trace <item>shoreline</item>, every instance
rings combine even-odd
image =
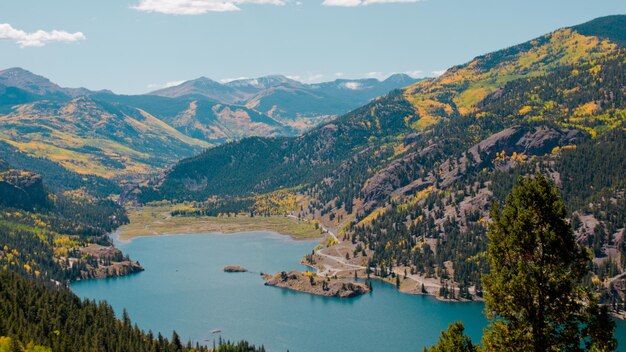
[[[144,221],[138,224],[130,223],[121,227],[109,234],[115,246],[132,242],[135,238],[164,236],[199,235],[229,236],[245,233],[267,233],[294,241],[318,241],[318,245],[313,250],[316,260],[314,264],[309,263],[303,258],[299,263],[315,270],[316,275],[352,279],[355,271],[360,272],[359,279],[366,279],[365,266],[345,260],[344,255],[329,253],[331,248],[337,253],[337,247],[350,249],[349,244],[338,239],[334,232],[327,228],[322,224],[313,231],[308,231],[309,236],[296,235],[286,228],[276,229],[277,224],[283,226],[292,224],[313,226],[309,223],[300,222],[292,216],[250,217],[244,216],[220,218],[202,216],[198,217],[192,216],[171,217],[168,207],[137,208],[135,213],[144,214],[147,209],[152,221],[148,223]],[[443,285],[434,278],[426,278],[415,275],[406,275],[401,271],[405,268],[396,268],[393,273],[402,279],[398,292],[403,294],[431,296],[440,302],[461,303],[483,302],[482,298],[472,294],[472,299],[462,298],[449,298],[439,295],[439,290]],[[133,225],[143,225],[143,233],[132,235],[124,235],[124,231]],[[377,280],[395,286],[393,279],[389,277],[385,278],[370,274],[370,279]],[[622,321],[626,321],[626,312],[609,312],[613,318]],[[339,242],[331,247],[320,247],[329,236]],[[174,227],[163,226],[154,228],[149,225],[163,225],[175,218],[176,222]],[[159,213],[160,217],[154,217],[155,213]],[[315,232],[315,236],[310,235]]]
[[[288,236],[295,240],[320,240],[324,235],[319,228],[315,227],[313,223],[302,221],[289,216],[251,217],[241,214],[230,217],[186,216],[171,216],[171,207],[163,206],[146,206],[144,207],[128,209],[129,223],[122,226],[110,234],[117,241],[124,243],[139,237],[146,237],[166,235],[197,234],[213,233],[226,235],[241,232],[266,231]]]
[[[274,230],[266,229],[258,229],[254,230],[246,230],[226,232],[214,231],[208,231],[189,233],[163,233],[130,237],[128,238],[119,238],[119,234],[116,233],[117,231],[112,232],[108,235],[113,239],[116,235],[114,242],[121,244],[128,244],[135,240],[143,238],[165,237],[186,236],[237,236],[243,234],[253,234],[257,233],[262,234],[269,234],[277,236],[275,237],[287,238],[292,241],[300,242],[311,241],[311,242],[323,239],[323,237],[313,238],[298,238],[293,236],[293,235],[281,233]]]

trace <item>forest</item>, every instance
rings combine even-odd
[[[289,191],[307,207],[292,206],[290,210],[299,217],[321,218],[341,225],[340,233],[358,248],[366,248],[374,252],[368,260],[382,276],[393,275],[393,267],[409,267],[411,272],[438,278],[454,297],[469,298],[469,287],[477,297],[481,295],[481,276],[488,271],[484,257],[489,207],[492,201],[503,203],[519,177],[532,174],[538,169],[558,180],[572,224],[580,242],[590,247],[597,258],[585,282],[596,288],[606,302],[611,302],[616,309],[624,309],[624,297],[617,293],[620,289],[606,283],[607,279],[625,271],[625,244],[620,232],[625,223],[623,215],[626,163],[624,124],[626,120],[625,64],[626,50],[620,49],[600,57],[558,67],[543,75],[533,75],[511,80],[476,104],[475,111],[447,119],[418,132],[398,117],[411,115],[411,107],[397,91],[296,139],[252,139],[209,150],[199,156],[181,161],[159,186],[143,188],[140,202],[152,199],[201,200],[212,194],[212,200],[197,203],[197,213],[213,216],[225,211],[254,214],[259,198],[270,198],[279,203]],[[222,174],[236,170],[243,175],[235,184]],[[206,187],[184,185],[200,175]],[[268,207],[268,214],[283,215],[287,210]],[[453,264],[453,273],[445,269],[446,261]],[[590,227],[590,217],[600,225]],[[400,195],[393,193],[406,188]]]
[[[147,351],[164,352],[207,351],[208,347],[184,341],[174,332],[171,338],[165,338],[159,333],[145,332],[132,323],[125,311],[119,320],[112,307],[105,302],[81,300],[70,291],[67,285],[71,281],[88,278],[96,268],[130,260],[117,249],[105,257],[94,256],[81,250],[92,243],[111,247],[110,232],[128,221],[124,208],[110,199],[95,197],[78,189],[61,192],[51,191],[39,175],[30,172],[12,169],[7,162],[1,161],[3,169],[0,173],[0,296],[0,351],[16,352],[77,351]],[[256,347],[245,342],[233,343],[220,340],[215,351],[232,352],[264,352],[264,347]]]

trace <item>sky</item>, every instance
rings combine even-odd
[[[63,87],[85,87],[91,89],[109,89],[121,94],[140,94],[190,79],[205,76],[219,81],[282,74],[304,82],[315,82],[346,78],[374,77],[382,79],[393,73],[407,73],[415,77],[436,76],[451,66],[464,63],[476,56],[523,42],[554,30],[611,14],[626,14],[626,1],[620,0],[152,0],[0,0],[0,68],[21,67],[46,77]]]

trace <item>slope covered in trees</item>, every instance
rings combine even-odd
[[[482,346],[474,346],[469,338],[463,335],[464,326],[458,322],[450,325],[449,329],[443,332],[437,344],[431,347],[429,351],[558,351],[614,351],[617,345],[613,332],[615,325],[609,317],[607,307],[598,307],[596,298],[581,284],[591,260],[588,251],[576,241],[572,228],[567,218],[567,211],[556,186],[540,173],[520,179],[518,184],[507,197],[503,209],[495,202],[490,215],[492,219],[488,233],[489,243],[486,255],[489,265],[490,273],[483,278],[485,297],[486,314],[490,322],[482,338]]]
[[[439,78],[420,82],[402,91],[397,91],[296,138],[246,140],[211,149],[195,157],[183,160],[162,178],[155,179],[141,189],[139,202],[164,199],[195,201],[209,213],[215,213],[214,204],[231,211],[238,206],[242,212],[254,211],[256,196],[282,189],[305,199],[290,210],[294,215],[317,219],[358,248],[370,250],[367,260],[384,276],[397,269],[440,280],[443,295],[468,298],[481,295],[481,274],[487,271],[484,255],[488,206],[493,199],[500,200],[511,190],[519,175],[533,174],[537,169],[547,173],[561,186],[578,241],[596,249],[593,272],[584,280],[612,298],[615,307],[622,310],[624,279],[612,280],[624,270],[624,218],[615,214],[623,207],[624,187],[621,176],[626,168],[623,152],[626,111],[624,62],[626,55],[621,35],[626,29],[623,16],[599,19],[580,26],[562,29],[523,44],[479,57],[466,64],[454,67]]]
[[[7,347],[10,352],[17,351],[92,351],[175,352],[208,351],[208,348],[182,341],[175,331],[170,339],[164,337],[158,332],[155,336],[152,331],[145,332],[132,323],[125,311],[121,320],[117,319],[111,306],[104,302],[82,301],[65,287],[55,287],[40,281],[36,282],[2,269],[0,273],[0,337],[0,348]],[[264,352],[264,347],[257,348],[244,342],[237,344],[225,342],[214,351],[229,352]]]
[[[84,192],[80,189],[61,192],[50,192],[41,176],[28,171],[9,169],[0,173],[0,263],[0,267],[26,276],[65,283],[73,280],[102,275],[106,272],[112,274],[114,268],[118,275],[141,269],[114,247],[107,234],[128,221],[125,211],[121,206],[109,199],[96,197]],[[100,253],[89,250],[95,247],[105,249]]]
[[[601,124],[600,110],[611,116],[607,119],[621,120],[609,107],[592,105],[596,98],[603,94],[600,104],[622,105],[623,53],[617,45],[605,39],[583,36],[572,29],[563,29],[524,44],[480,57],[465,65],[455,67],[439,78],[423,81],[403,91],[395,92],[297,138],[245,140],[209,150],[198,156],[181,161],[156,187],[157,193],[146,190],[144,200],[163,198],[174,199],[204,199],[212,195],[239,195],[268,192],[278,188],[302,184],[314,184],[319,188],[332,187],[322,191],[336,196],[346,182],[355,183],[352,194],[356,198],[366,182],[387,166],[428,147],[432,149],[417,164],[429,167],[428,158],[440,162],[452,152],[460,152],[477,142],[506,127],[524,121],[556,121],[559,117],[548,114],[551,109],[591,124]],[[544,96],[522,95],[535,78],[542,80]],[[510,106],[522,102],[540,106]],[[563,126],[577,123],[575,121],[559,121]],[[550,94],[560,96],[559,102],[552,101]],[[442,121],[442,125],[432,125],[436,121]],[[505,96],[506,91],[516,92]],[[346,181],[347,176],[356,181]],[[592,115],[595,121],[587,121]],[[571,113],[577,109],[577,116]]]
[[[169,352],[208,351],[207,347],[183,342],[175,332],[170,339],[144,331],[132,324],[126,312],[121,319],[117,319],[111,306],[104,302],[82,301],[71,292],[66,284],[72,280],[122,275],[143,269],[113,247],[108,233],[128,221],[124,209],[112,200],[95,197],[79,190],[50,193],[40,176],[31,172],[11,169],[9,164],[2,161],[0,175],[0,351],[21,352],[72,351],[152,351]],[[249,352],[264,351],[245,342],[234,344],[224,341],[215,350],[227,352]]]

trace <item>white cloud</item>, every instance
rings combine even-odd
[[[151,89],[161,89],[174,87],[179,85],[185,82],[184,80],[180,80],[178,81],[170,81],[163,84],[158,84],[152,83],[154,84],[148,84],[148,86],[147,87]]]
[[[436,71],[432,71],[432,74],[437,77],[442,75],[448,70],[434,70]]]
[[[343,84],[344,87],[351,90],[357,90],[361,88],[362,87],[361,83],[357,82],[347,82]]]
[[[423,71],[419,70],[414,70],[410,71],[407,71],[404,73],[414,78],[419,78],[424,76]]]
[[[287,0],[139,0],[138,4],[131,7],[137,10],[147,12],[156,12],[165,14],[186,15],[198,15],[210,12],[219,12],[240,11],[239,5],[246,4],[256,4],[285,5]]]
[[[324,77],[324,75],[322,74],[312,74],[310,75],[303,80],[307,83],[317,83],[321,82]]]
[[[250,77],[241,76],[243,77],[228,78],[224,78],[219,80],[220,83],[224,84],[235,81],[242,80],[248,80],[249,78]],[[258,84],[252,81],[257,81],[252,79],[251,84]]]
[[[9,24],[5,23],[0,23],[0,39],[8,40],[12,40],[19,44],[21,48],[28,47],[39,47],[43,46],[48,42],[52,41],[69,42],[73,42],[86,39],[85,35],[81,32],[70,33],[65,31],[53,30],[49,32],[41,30],[29,33],[22,30],[16,29]]]
[[[422,0],[324,0],[322,4],[326,6],[350,7],[365,6],[375,4],[403,3],[414,3]]]
[[[365,77],[370,78],[375,78],[380,80],[386,76],[383,72],[373,71],[372,72],[368,72],[364,74]]]
[[[325,76],[324,74],[309,74],[305,75],[286,75],[286,77],[292,80],[294,80],[302,83],[313,84],[322,82]]]

